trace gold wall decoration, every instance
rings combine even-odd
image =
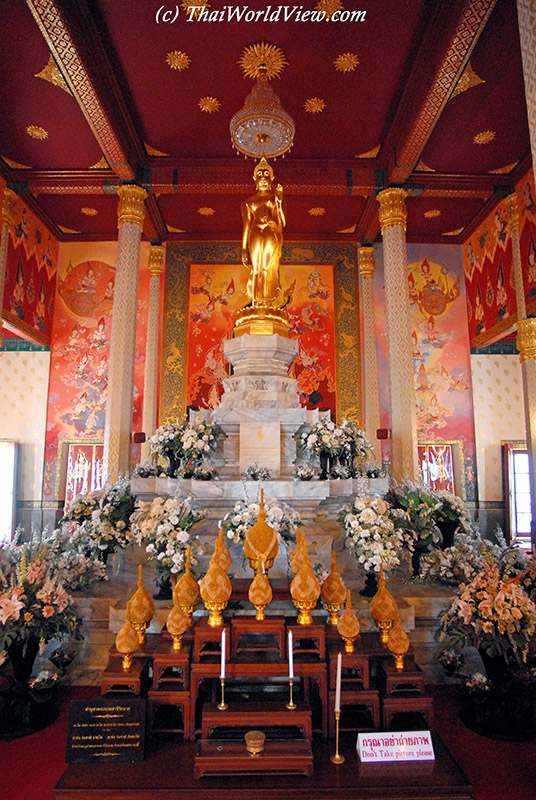
[[[242,67],[245,77],[257,79],[259,76],[261,68],[265,68],[265,74],[268,79],[275,77],[280,77],[280,74],[288,63],[282,50],[277,46],[262,42],[247,47],[242,53],[237,63]]]
[[[201,215],[202,216],[212,216],[215,212],[214,208],[208,207],[201,207],[197,209],[197,213]]]
[[[427,218],[435,218],[440,216],[442,212],[438,209],[431,209],[425,212],[424,213],[424,217]]]
[[[190,64],[190,57],[185,53],[181,51],[175,50],[168,53],[166,57],[166,61],[171,69],[182,71],[189,68]]]
[[[513,171],[513,170],[517,165],[520,161],[516,161],[503,167],[494,170],[490,170],[488,174],[508,174]]]
[[[478,76],[473,69],[470,62],[468,62],[454,89],[450,98],[450,101],[459,94],[464,92],[475,86],[487,82]]]
[[[10,159],[3,155],[2,158],[7,164],[9,166],[14,169],[32,169],[28,165],[24,165]]]
[[[325,101],[322,99],[317,97],[313,97],[306,100],[303,107],[304,107],[305,111],[314,114],[320,113],[324,110],[325,106]]]
[[[415,169],[416,171],[427,172],[435,172],[436,170],[428,166],[424,163],[422,159],[420,159]]]
[[[170,154],[157,150],[158,149],[152,147],[147,143],[145,141],[144,146],[146,151],[149,156],[164,157],[170,156],[168,155]]]
[[[359,60],[356,54],[348,52],[340,54],[333,62],[337,71],[345,72],[354,71],[357,65],[359,64]]]
[[[90,169],[109,169],[109,166],[105,156],[102,156],[98,162],[97,162],[93,165],[88,168]]]
[[[51,53],[47,64],[40,72],[35,74],[35,76],[49,82],[68,93],[72,95],[72,93],[56,63]]]
[[[31,137],[38,140],[46,140],[48,137],[48,131],[42,127],[37,125],[30,124],[26,128],[26,133]]]
[[[330,19],[336,11],[342,11],[344,7],[340,0],[320,0],[315,7],[315,10],[319,11],[323,11],[325,13],[326,19]]]
[[[463,227],[452,231],[446,232],[444,232],[440,235],[447,236],[457,236],[461,234],[463,232],[464,228]]]
[[[521,362],[536,359],[536,318],[528,318],[526,319],[517,321],[516,325],[517,329],[517,346],[519,350]]]
[[[220,101],[216,98],[211,96],[206,96],[199,99],[198,104],[199,108],[204,112],[211,114],[216,112],[220,109],[221,105]]]
[[[94,216],[98,215],[98,210],[94,208],[90,207],[82,207],[81,209],[81,213],[87,216]]]
[[[495,139],[495,132],[491,130],[488,130],[477,133],[473,138],[474,143],[478,145],[483,145],[489,143]]]
[[[355,155],[354,157],[357,158],[367,159],[370,158],[370,159],[375,158],[378,154],[380,150],[381,146],[381,143],[374,148],[364,153]]]
[[[309,209],[308,213],[312,216],[321,216],[325,215],[326,211],[326,209],[322,207],[314,207],[310,209]]]
[[[118,226],[127,223],[136,224],[142,230],[143,224],[145,212],[145,207],[144,203],[147,196],[146,190],[136,185],[124,184],[118,190],[119,201],[118,208]]]

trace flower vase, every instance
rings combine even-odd
[[[453,546],[455,533],[458,526],[458,520],[453,520],[445,519],[438,523],[442,536],[442,541],[440,547],[444,550]]]
[[[170,573],[163,572],[155,573],[155,582],[157,586],[157,591],[153,594],[153,598],[159,600],[168,600],[172,599],[172,592],[171,577]]]
[[[17,639],[7,648],[7,652],[13,675],[16,683],[20,686],[26,686],[32,673],[34,663],[39,651],[39,639],[36,637],[31,637],[27,640]]]
[[[363,589],[359,591],[359,594],[365,597],[372,597],[376,594],[378,590],[378,586],[377,573],[374,571],[370,572],[365,572],[365,585]]]
[[[328,473],[330,465],[330,458],[329,453],[325,452],[320,452],[319,455],[320,465],[320,469],[319,480],[326,480],[328,477]]]
[[[424,554],[428,549],[425,547],[421,547],[415,543],[413,552],[411,554],[412,577],[418,577],[420,574],[420,563],[423,552]]]
[[[181,464],[181,458],[172,452],[167,452],[168,464],[168,468],[166,473],[168,477],[176,477],[179,468]]]

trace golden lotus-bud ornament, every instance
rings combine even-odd
[[[305,533],[303,530],[297,529],[296,544],[289,556],[289,561],[292,571],[296,575],[302,565],[304,553],[306,549]]]
[[[151,598],[145,589],[142,574],[142,565],[140,564],[138,568],[138,588],[127,604],[126,609],[127,622],[130,622],[137,632],[140,644],[144,644],[146,640],[145,632],[150,623],[154,613],[154,604]]]
[[[221,528],[215,543],[215,547],[211,562],[214,561],[226,573],[228,573],[231,563],[232,558],[230,553],[226,546],[225,546],[223,530]]]
[[[264,560],[265,570],[267,571],[272,567],[274,560],[278,553],[279,543],[276,532],[266,521],[266,514],[264,510],[264,490],[261,488],[260,499],[260,507],[257,522],[247,530],[244,543],[244,551],[245,555],[248,559],[250,566],[255,572],[259,572],[261,567],[261,555]]]
[[[337,625],[338,621],[338,614],[344,607],[346,599],[346,588],[337,570],[336,555],[333,550],[332,555],[331,572],[322,584],[321,591],[321,599],[323,604],[329,615],[328,619],[328,623],[332,625]]]
[[[346,600],[346,608],[339,618],[337,625],[337,629],[344,641],[345,645],[345,650],[348,654],[354,652],[354,641],[360,632],[360,624],[354,612],[352,611],[351,596],[350,590],[348,590]]]
[[[192,616],[201,598],[199,585],[191,571],[191,546],[189,545],[187,551],[187,555],[185,565],[185,572],[177,582],[173,590],[173,603],[181,608],[188,617],[190,628],[193,624]]]
[[[137,632],[131,623],[127,621],[116,635],[115,644],[117,650],[122,656],[122,667],[126,672],[130,667],[132,663],[132,657],[139,645],[139,640]]]
[[[177,605],[174,604],[166,620],[166,627],[173,640],[173,651],[180,651],[182,644],[182,640],[184,633],[190,628],[190,620],[186,613]]]
[[[404,656],[409,649],[410,645],[409,638],[401,625],[399,618],[389,632],[387,642],[388,649],[393,653],[396,669],[402,671],[404,667]]]
[[[298,624],[305,625],[312,624],[312,617],[310,612],[316,605],[320,592],[320,585],[312,569],[311,560],[307,553],[307,544],[304,542],[305,551],[302,565],[293,580],[290,589],[294,604],[299,611],[298,620]]]
[[[232,592],[232,588],[231,583],[226,573],[215,563],[211,563],[209,570],[201,581],[200,585],[201,595],[206,608],[210,613],[208,623],[211,627],[220,627],[223,623],[222,612],[229,600]]]
[[[267,574],[262,571],[256,574],[250,586],[248,594],[249,600],[256,609],[256,620],[261,621],[265,619],[265,610],[267,606],[271,601],[273,595]]]
[[[379,586],[378,590],[372,599],[370,605],[370,612],[373,619],[380,632],[381,643],[386,647],[389,631],[399,617],[398,607],[393,597],[386,587],[382,564],[380,569]]]

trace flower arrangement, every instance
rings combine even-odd
[[[267,481],[272,479],[270,471],[266,468],[259,466],[257,462],[254,462],[252,465],[248,466],[244,473],[241,474],[241,477],[246,480],[259,481]]]
[[[299,480],[304,481],[317,480],[319,476],[318,470],[313,466],[309,464],[304,464],[296,467],[296,468],[293,474],[293,480]]]
[[[303,449],[311,453],[319,455],[322,454],[335,455],[342,446],[343,437],[335,433],[336,429],[335,423],[327,416],[322,418],[317,422],[312,425],[309,431],[304,431],[300,437],[300,442]]]
[[[373,572],[379,573],[382,563],[385,571],[389,571],[400,565],[399,555],[403,542],[403,536],[401,531],[396,529],[390,516],[388,504],[381,498],[356,497],[352,503],[343,507],[339,515],[339,520],[343,526],[346,533],[346,539],[345,546],[351,551],[366,574]]]
[[[149,439],[150,449],[152,458],[157,460],[164,459],[167,474],[172,478],[175,474],[177,469],[184,454],[182,436],[188,425],[186,418],[180,421],[172,422],[161,425]]]
[[[421,577],[456,586],[462,583],[469,582],[485,565],[485,546],[481,539],[473,534],[460,534],[455,534],[454,546],[443,549],[435,549],[426,554],[421,561]]]
[[[0,549],[0,663],[7,659],[11,665],[14,677],[17,683],[25,684],[30,677],[35,657],[48,641],[67,637],[71,640],[79,639],[81,622],[74,609],[72,599],[56,575],[54,561],[46,559],[46,549],[42,549],[39,537],[34,537],[29,543],[4,545]]]
[[[112,552],[119,548],[124,548],[129,542],[129,530],[130,518],[135,509],[136,497],[131,493],[130,482],[127,477],[123,477],[113,484],[107,484],[101,489],[75,498],[72,506],[60,521],[60,525],[71,523],[78,527],[85,537],[87,550],[91,549]]]
[[[195,423],[186,426],[181,436],[181,440],[183,451],[183,456],[187,461],[198,462],[207,456],[211,451],[216,449],[218,438],[223,432],[221,427],[215,422],[211,416],[203,417],[198,415]]]
[[[83,529],[79,529],[71,534],[64,529],[57,529],[48,537],[44,536],[42,542],[47,551],[47,559],[54,562],[56,575],[66,589],[70,591],[78,591],[102,580],[107,580],[106,566],[102,560],[92,548],[88,548],[87,541]]]
[[[392,484],[385,497],[391,508],[391,517],[397,530],[402,531],[404,544],[411,556],[413,576],[419,576],[421,554],[442,541],[441,532],[435,520],[435,514],[440,504],[432,491],[413,483],[409,482],[404,484]]]
[[[347,479],[351,477],[352,473],[351,469],[347,465],[341,464],[335,464],[330,471],[330,477],[334,479]]]
[[[181,571],[185,561],[188,544],[195,548],[197,544],[197,538],[191,534],[190,530],[195,523],[203,519],[204,515],[191,508],[189,498],[184,499],[156,497],[152,502],[140,502],[132,520],[132,537],[137,544],[144,545],[149,558],[155,564],[155,582],[160,586],[169,579],[171,575]]]
[[[263,501],[267,524],[275,530],[281,540],[287,545],[296,540],[297,529],[300,522],[300,516],[285,503],[274,498],[269,498]],[[244,541],[247,530],[257,521],[260,508],[259,503],[247,503],[243,501],[238,501],[232,510],[226,514],[219,524],[228,538],[236,543]]]
[[[342,420],[341,430],[345,440],[344,452],[350,456],[353,468],[355,462],[363,466],[366,461],[374,451],[372,444],[368,440],[364,431],[352,420],[345,419]]]

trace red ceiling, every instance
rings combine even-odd
[[[365,22],[320,23],[302,22],[187,22],[183,10],[174,24],[155,21],[162,2],[102,0],[58,0],[44,12],[38,0],[4,0],[0,38],[1,87],[0,171],[61,239],[115,238],[117,229],[115,187],[123,180],[140,180],[150,193],[145,236],[165,239],[240,238],[240,203],[252,190],[252,163],[233,153],[228,123],[254,85],[237,62],[245,47],[264,41],[281,49],[288,64],[271,84],[296,123],[295,147],[274,165],[277,179],[284,185],[288,211],[287,237],[374,240],[379,234],[376,191],[392,182],[408,186],[408,238],[413,241],[460,242],[496,203],[495,186],[511,187],[531,163],[517,26],[515,0],[410,0],[375,0],[369,5]],[[51,50],[75,90],[75,96],[35,76],[46,66]],[[484,82],[448,99],[467,61]],[[189,69],[172,71],[166,62],[167,53],[178,49],[190,57]],[[354,53],[360,61],[353,72],[336,71],[333,61],[342,53]],[[211,115],[198,109],[200,97],[214,96],[222,105]],[[303,104],[310,98],[321,98],[326,106],[320,114],[307,113]],[[31,124],[47,130],[47,139],[32,139],[25,130]],[[232,8],[225,0],[211,0],[210,11]],[[382,145],[374,159],[355,157]],[[518,164],[509,175],[492,173],[510,164]],[[476,144],[473,137],[488,131],[489,142]],[[109,167],[91,170],[105,154]],[[318,0],[304,0],[298,7],[313,9]],[[356,10],[355,0],[341,0],[347,10]],[[95,209],[97,214],[83,214],[82,207]],[[213,214],[201,214],[198,209],[214,209]],[[30,167],[18,170],[10,162]],[[166,155],[153,156],[151,147]]]

